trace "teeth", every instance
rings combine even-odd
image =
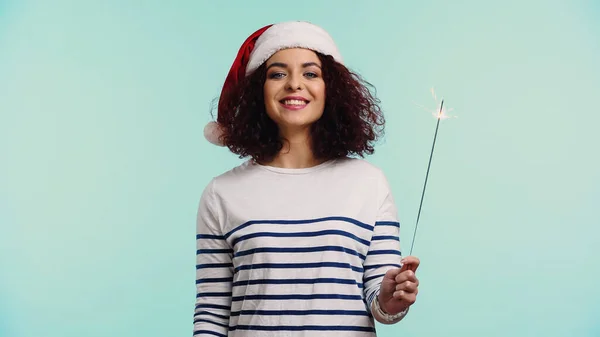
[[[306,105],[306,102],[302,100],[286,100],[285,99],[284,104],[289,105]]]

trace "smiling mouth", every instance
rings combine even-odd
[[[286,106],[300,107],[305,106],[309,103],[309,101],[297,99],[283,99],[285,100],[280,100],[280,103]]]

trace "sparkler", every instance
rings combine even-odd
[[[440,105],[439,110],[436,115],[435,111],[433,114],[437,119],[434,137],[428,165],[424,185],[423,184],[422,194],[415,227],[411,244],[409,255],[412,255],[412,251],[413,249],[420,217],[423,202],[429,174],[431,164],[438,132],[439,126],[441,119],[446,119],[451,117],[446,114],[453,109],[447,111],[443,109],[444,101],[442,98]],[[431,92],[433,97],[437,102],[437,97],[433,88],[432,87]]]

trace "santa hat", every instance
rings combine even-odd
[[[221,98],[225,97],[224,93],[246,76],[251,74],[274,54],[280,50],[290,48],[306,48],[323,54],[332,56],[338,63],[343,63],[342,58],[336,45],[330,35],[322,28],[307,22],[294,21],[268,25],[259,29],[247,38],[240,48],[227,76],[221,92]],[[222,131],[218,123],[221,119],[222,113],[222,101],[220,100],[218,106],[218,114],[217,121],[212,121],[207,124],[204,130],[204,137],[214,145],[224,146],[220,139]]]

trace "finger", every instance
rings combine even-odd
[[[400,268],[395,268],[388,270],[385,275],[384,278],[385,279],[395,280],[399,274],[400,274],[401,270]]]
[[[413,256],[407,256],[401,260],[402,265],[403,263],[402,269],[407,270],[411,270],[415,273],[420,264],[420,261],[417,257]]]
[[[418,280],[415,274],[412,270],[406,270],[396,275],[395,279],[396,283],[401,283],[406,281],[417,282],[418,282]]]
[[[386,277],[394,278],[399,275],[401,271],[400,268],[392,268],[385,272],[385,277],[388,278]]]
[[[410,304],[413,304],[416,300],[417,292],[409,293],[402,290],[394,292],[393,297],[395,299],[400,301],[404,301]]]
[[[397,285],[395,290],[398,291],[402,290],[409,293],[417,292],[418,288],[418,283],[412,282],[408,282],[408,281]]]

